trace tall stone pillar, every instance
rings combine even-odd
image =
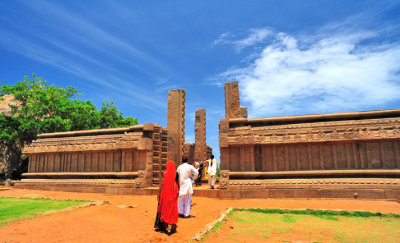
[[[239,87],[237,81],[233,82],[229,82],[224,84],[225,92],[225,103],[226,119],[238,118],[242,118],[242,113],[240,105]]]
[[[168,113],[167,118],[168,140],[168,161],[170,160],[174,161],[176,165],[182,164],[182,159],[183,151],[185,140],[185,89],[175,89],[173,90],[169,90],[168,97]]]
[[[199,161],[203,161],[207,159],[206,156],[207,151],[206,146],[206,110],[204,109],[196,109],[195,118],[195,159],[198,159]]]

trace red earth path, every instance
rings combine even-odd
[[[145,242],[186,242],[191,240],[196,233],[200,232],[205,225],[217,219],[229,207],[273,208],[304,209],[308,208],[317,209],[362,210],[368,211],[390,213],[400,213],[400,203],[394,201],[311,199],[238,199],[233,200],[198,197],[194,194],[192,200],[191,218],[179,219],[177,233],[170,236],[154,231],[153,226],[156,210],[156,196],[113,195],[48,191],[17,189],[0,190],[0,197],[41,197],[57,199],[71,199],[105,201],[111,202],[107,205],[85,207],[67,212],[62,212],[46,216],[39,216],[33,219],[27,219],[8,225],[0,227],[0,241],[9,243],[14,242]],[[129,208],[123,206],[134,206]]]

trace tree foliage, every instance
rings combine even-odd
[[[47,82],[33,73],[32,80],[25,76],[24,81],[19,82],[15,85],[0,85],[0,96],[13,94],[15,103],[9,105],[11,109],[11,115],[0,114],[0,157],[0,162],[5,160],[5,171],[6,177],[10,177],[13,171],[19,171],[23,170],[23,160],[21,151],[23,147],[36,139],[38,134],[43,133],[106,128],[124,127],[138,124],[137,118],[128,117],[124,118],[122,113],[118,111],[113,102],[103,102],[102,107],[99,111],[94,104],[89,100],[83,101],[79,99],[82,95],[77,92],[76,88],[69,86],[65,88],[47,84]]]

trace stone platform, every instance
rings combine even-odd
[[[205,197],[227,199],[256,198],[329,198],[368,199],[391,200],[400,200],[400,179],[376,178],[332,178],[328,179],[320,178],[314,178],[310,179],[274,179],[252,180],[230,180],[229,185],[229,189],[220,189],[218,184],[215,189],[209,189],[205,182],[201,187],[194,187],[194,197]],[[151,187],[141,188],[136,185],[134,180],[110,179],[61,179],[57,180],[41,179],[25,179],[24,181],[15,183],[15,188],[21,188],[41,190],[50,190],[75,192],[98,193],[121,195],[157,195],[158,191],[158,187]]]

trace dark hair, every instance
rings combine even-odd
[[[187,163],[188,159],[186,158],[182,158],[182,162],[185,163]]]
[[[210,158],[213,159],[214,159],[214,155],[211,155]]]

